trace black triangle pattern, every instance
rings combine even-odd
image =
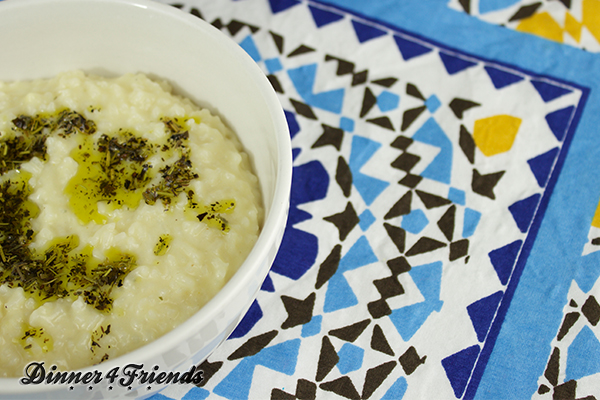
[[[334,393],[345,398],[350,399],[356,399],[360,398],[360,394],[357,391],[351,379],[347,376],[343,376],[332,381],[328,382],[321,383],[319,386],[322,390]]]
[[[403,131],[407,130],[416,119],[426,110],[426,106],[424,105],[422,106],[406,110],[403,114],[401,127],[401,131]]]
[[[311,107],[304,103],[290,98],[290,102],[294,108],[297,114],[313,120],[317,120],[317,118],[313,111]]]
[[[404,253],[405,249],[405,244],[406,232],[404,229],[395,226],[388,223],[383,223],[384,227],[389,237],[400,253]]]
[[[367,87],[365,90],[364,94],[361,108],[360,117],[363,118],[373,107],[376,104],[377,100],[375,96],[371,90]]]
[[[394,352],[386,338],[382,329],[379,325],[374,325],[373,331],[370,344],[372,349],[388,355],[393,357],[395,355]]]
[[[367,328],[371,321],[372,320],[367,319],[341,328],[330,330],[328,333],[329,335],[334,336],[342,340],[349,342],[354,342],[363,332]]]
[[[270,34],[274,42],[279,53],[279,54],[283,54],[284,50],[284,37],[271,31],[269,31]]]
[[[227,359],[231,361],[254,355],[261,351],[263,349],[277,336],[278,332],[277,330],[273,330],[253,337],[249,339],[230,355]]]
[[[419,99],[425,101],[426,99],[417,87],[417,86],[411,83],[407,83],[406,89],[406,93],[411,96]]]
[[[337,244],[331,251],[325,260],[320,265],[315,285],[315,289],[319,289],[334,275],[337,270],[339,263],[341,259],[341,253],[342,245]]]
[[[305,45],[301,45],[298,47],[290,53],[289,53],[287,57],[293,57],[308,53],[314,52],[316,50],[313,48]]]
[[[267,77],[273,88],[277,93],[284,94],[284,90],[281,84],[276,76],[272,74],[271,74],[267,76]]]
[[[396,367],[397,363],[394,361],[389,361],[378,366],[370,369],[366,371],[365,381],[362,394],[361,399],[369,399],[373,394],[377,390],[392,371]]]
[[[383,87],[390,88],[398,81],[398,79],[393,77],[389,77],[391,78],[383,78],[371,81],[371,83],[378,85]]]
[[[459,145],[461,149],[471,164],[475,163],[475,152],[476,146],[473,137],[462,124],[460,128],[459,139]]]
[[[317,369],[315,379],[318,382],[322,381],[329,373],[335,366],[339,361],[339,357],[333,345],[328,337],[324,336],[322,339],[320,354],[317,366]]]
[[[509,19],[509,23],[510,22],[521,20],[530,17],[535,14],[535,13],[542,4],[541,2],[537,2],[532,4],[531,4],[520,7],[518,11]]]
[[[377,125],[388,130],[394,131],[395,129],[392,124],[391,120],[386,116],[381,116],[383,117],[379,117],[371,119],[367,119],[366,121],[373,124]]]
[[[201,19],[204,19],[201,13],[196,7],[192,7],[190,10],[190,14],[191,14]]]
[[[351,193],[353,179],[351,170],[348,164],[341,155],[338,159],[335,178],[343,193],[345,197],[349,197]]]

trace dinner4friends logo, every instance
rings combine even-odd
[[[112,390],[118,387],[130,390],[137,385],[147,385],[150,390],[151,385],[178,384],[190,384],[199,385],[203,379],[203,371],[194,366],[185,372],[161,371],[157,364],[149,370],[144,369],[144,364],[128,364],[123,367],[115,367],[104,373],[98,370],[86,371],[59,371],[56,364],[47,369],[43,362],[31,362],[24,368],[24,376],[18,381],[23,385],[38,385],[42,384],[53,385],[70,385],[70,389],[74,390],[74,385],[88,385],[89,390],[104,381],[108,383],[108,390]]]

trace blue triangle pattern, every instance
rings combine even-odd
[[[389,182],[383,181],[366,175],[359,172],[353,174],[353,183],[359,193],[367,205],[371,205],[378,196],[389,186]]]
[[[455,74],[471,67],[477,65],[477,63],[458,57],[440,51],[439,55],[445,67],[447,72],[451,75]]]
[[[466,308],[474,328],[479,342],[483,342],[485,339],[494,317],[499,304],[503,296],[503,291],[499,291],[492,294],[473,303]]]
[[[301,3],[301,1],[297,0],[269,0],[269,3],[272,13],[275,14],[286,10]]]
[[[434,146],[439,147],[440,151],[421,174],[421,176],[444,183],[450,184],[452,169],[453,146],[452,143],[445,133],[437,123],[433,117],[426,121],[412,137],[414,140]]]
[[[575,108],[574,106],[570,106],[547,114],[545,118],[551,130],[557,139],[557,140],[562,141],[564,137]]]
[[[474,366],[480,352],[480,345],[474,345],[443,359],[442,363],[455,395],[458,398],[462,397]]]
[[[338,114],[341,113],[343,102],[345,92],[343,88],[319,93],[313,93],[317,70],[317,64],[313,63],[288,70],[288,74],[298,93],[307,104],[318,108]]]
[[[292,148],[292,160],[295,161],[297,157],[301,152],[301,149],[299,148]]]
[[[349,159],[349,165],[353,178],[353,184],[367,205],[369,205],[389,186],[389,182],[368,176],[359,171],[370,159],[381,146],[381,144],[372,140],[359,136],[354,136],[352,142],[351,153]]]
[[[158,393],[152,396],[152,400],[176,400],[174,399],[166,396],[160,393]]]
[[[324,301],[323,310],[326,314],[332,312],[342,309],[354,306],[358,304],[358,300],[352,289],[343,275],[336,273],[333,277],[329,279]]]
[[[485,69],[493,84],[496,89],[500,89],[513,84],[520,81],[524,79],[523,77],[494,67],[489,66],[485,66],[484,69]]]
[[[261,61],[262,58],[258,49],[251,35],[247,35],[239,44],[254,61],[257,62]]]
[[[284,110],[284,114],[286,118],[291,139],[292,137],[293,139],[300,130],[300,127],[297,121],[296,117],[294,113],[286,110]]]
[[[406,392],[408,384],[405,377],[401,375],[401,377],[397,379],[387,391],[381,399],[382,400],[401,400]]]
[[[345,343],[338,352],[339,360],[336,366],[341,373],[341,374],[345,375],[353,371],[360,369],[362,365],[364,356],[364,349],[350,343]]]
[[[261,365],[267,368],[289,375],[293,374],[296,367],[300,344],[300,339],[294,339],[263,349],[257,354],[253,356],[243,358],[237,366],[217,385],[213,391],[216,394],[231,400],[236,399],[248,399],[254,371],[257,365]]]
[[[344,18],[343,15],[309,5],[308,7],[314,20],[317,27],[320,28],[331,23],[336,22]]]
[[[427,264],[412,268],[409,273],[418,288],[425,299],[423,302],[410,305],[399,309],[393,310],[389,317],[398,332],[405,341],[410,340],[415,333],[419,330],[433,312],[439,312],[444,304],[440,299],[440,295],[442,271],[442,262],[437,262]]]
[[[291,375],[295,372],[301,341],[301,339],[292,339],[266,348],[262,350],[257,354],[251,357],[256,364],[287,375]]]
[[[398,36],[394,36],[395,41],[398,48],[404,60],[407,60],[423,55],[432,51],[432,48],[426,46],[416,42]]]
[[[409,272],[411,277],[424,297],[426,302],[437,302],[440,298],[440,292],[442,276],[442,264],[441,260],[436,262],[414,267]],[[440,303],[439,308],[435,310],[437,311],[442,308]]]
[[[540,199],[542,195],[538,193],[529,197],[514,203],[510,206],[508,208],[512,215],[520,231],[523,233],[527,232],[534,216]]]
[[[352,24],[358,39],[360,43],[363,43],[370,40],[386,35],[386,32],[371,25],[367,25],[352,19]]]
[[[377,257],[374,253],[366,237],[362,235],[341,259],[336,272],[329,281],[325,296],[325,300],[323,308],[325,312],[331,312],[350,307],[358,304],[358,300],[343,274],[344,272],[356,269],[378,261]]]
[[[239,338],[245,336],[259,320],[263,317],[263,313],[261,307],[255,299],[249,309],[233,332],[231,334],[228,339],[235,338]]]
[[[273,282],[270,276],[271,275],[267,275],[260,289],[260,290],[273,293],[275,290]]]
[[[541,80],[531,80],[531,82],[544,101],[544,102],[548,102],[553,100],[564,95],[572,92],[571,90],[563,87],[557,86]]]
[[[553,167],[559,149],[557,147],[552,149],[529,160],[528,161],[529,166],[537,181],[539,186],[542,188],[545,187]]]
[[[193,386],[181,399],[182,400],[203,400],[207,399],[210,394],[208,390],[198,387]],[[155,400],[159,400],[159,398],[155,398],[153,397],[150,399]]]
[[[252,378],[256,365],[250,356],[242,359],[226,377],[220,381],[213,391],[216,394],[230,400],[237,399],[248,399],[249,393],[252,382]]]
[[[499,248],[491,251],[488,255],[493,266],[502,284],[506,285],[511,274],[522,244],[521,239]]]
[[[347,271],[353,270],[378,261],[378,259],[365,236],[361,236],[341,259],[336,274],[341,274]]]
[[[353,174],[361,169],[371,158],[380,147],[381,147],[381,143],[375,141],[361,136],[353,136],[352,140],[352,144],[351,151],[349,159],[349,167]]]
[[[406,306],[399,309],[393,310],[389,317],[398,332],[404,341],[410,340],[426,321],[431,314],[435,311],[436,306],[431,302],[426,301]]]
[[[567,380],[577,380],[587,376],[595,374],[600,372],[600,343],[594,333],[588,326],[584,326],[568,348],[567,356],[566,377]]]

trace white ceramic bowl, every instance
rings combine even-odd
[[[131,72],[139,72],[168,80],[176,91],[221,116],[237,134],[251,158],[260,182],[265,205],[265,221],[257,243],[240,269],[217,295],[204,307],[176,329],[149,344],[121,357],[80,371],[98,371],[103,374],[117,367],[122,368],[132,363],[144,365],[144,369],[150,371],[156,364],[160,371],[185,371],[204,360],[230,334],[252,302],[270,267],[280,244],[287,216],[292,166],[289,133],[282,108],[266,77],[250,57],[235,43],[215,28],[194,16],[169,6],[145,0],[5,0],[0,2],[0,80],[22,80],[51,77],[60,72],[76,69],[107,76],[115,76]],[[0,398],[99,398],[125,395],[129,398],[144,397],[159,389],[161,385],[153,384],[150,392],[145,385],[134,384],[130,390],[113,383],[110,391],[107,378],[89,390],[89,385],[75,385],[72,391],[68,385],[22,385],[15,379],[0,379]]]

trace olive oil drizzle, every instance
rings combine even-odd
[[[74,111],[64,109],[53,114],[21,115],[13,120],[13,136],[0,140],[0,284],[23,288],[25,294],[41,303],[61,298],[74,299],[78,297],[101,312],[110,312],[113,304],[112,290],[122,285],[125,278],[137,265],[134,256],[112,249],[106,252],[105,260],[99,260],[92,256],[91,246],[80,247],[79,238],[74,235],[55,239],[42,250],[33,250],[29,247],[35,236],[30,221],[40,213],[38,207],[28,199],[32,189],[28,183],[31,176],[19,170],[21,164],[35,157],[46,160],[46,139],[52,135],[65,137],[76,134],[80,143],[71,155],[79,164],[77,173],[64,190],[69,195],[72,209],[83,222],[104,223],[104,216],[97,212],[96,202],[103,201],[115,208],[125,206],[134,209],[142,199],[151,206],[160,200],[167,209],[171,206],[173,199],[186,190],[192,180],[198,178],[190,160],[187,142],[189,135],[182,118],[162,118],[169,135],[164,145],[153,144],[130,132],[119,132],[114,136],[102,135],[94,142],[92,134],[96,133],[96,124]],[[226,233],[229,229],[228,222],[219,214],[232,212],[236,205],[231,199],[205,206],[194,200],[194,193],[189,189],[186,212],[197,220]],[[159,182],[149,185],[153,178],[152,167],[146,160],[158,151],[177,154],[176,161],[160,169]],[[171,238],[163,235],[161,246],[156,248],[156,255],[166,254]]]

